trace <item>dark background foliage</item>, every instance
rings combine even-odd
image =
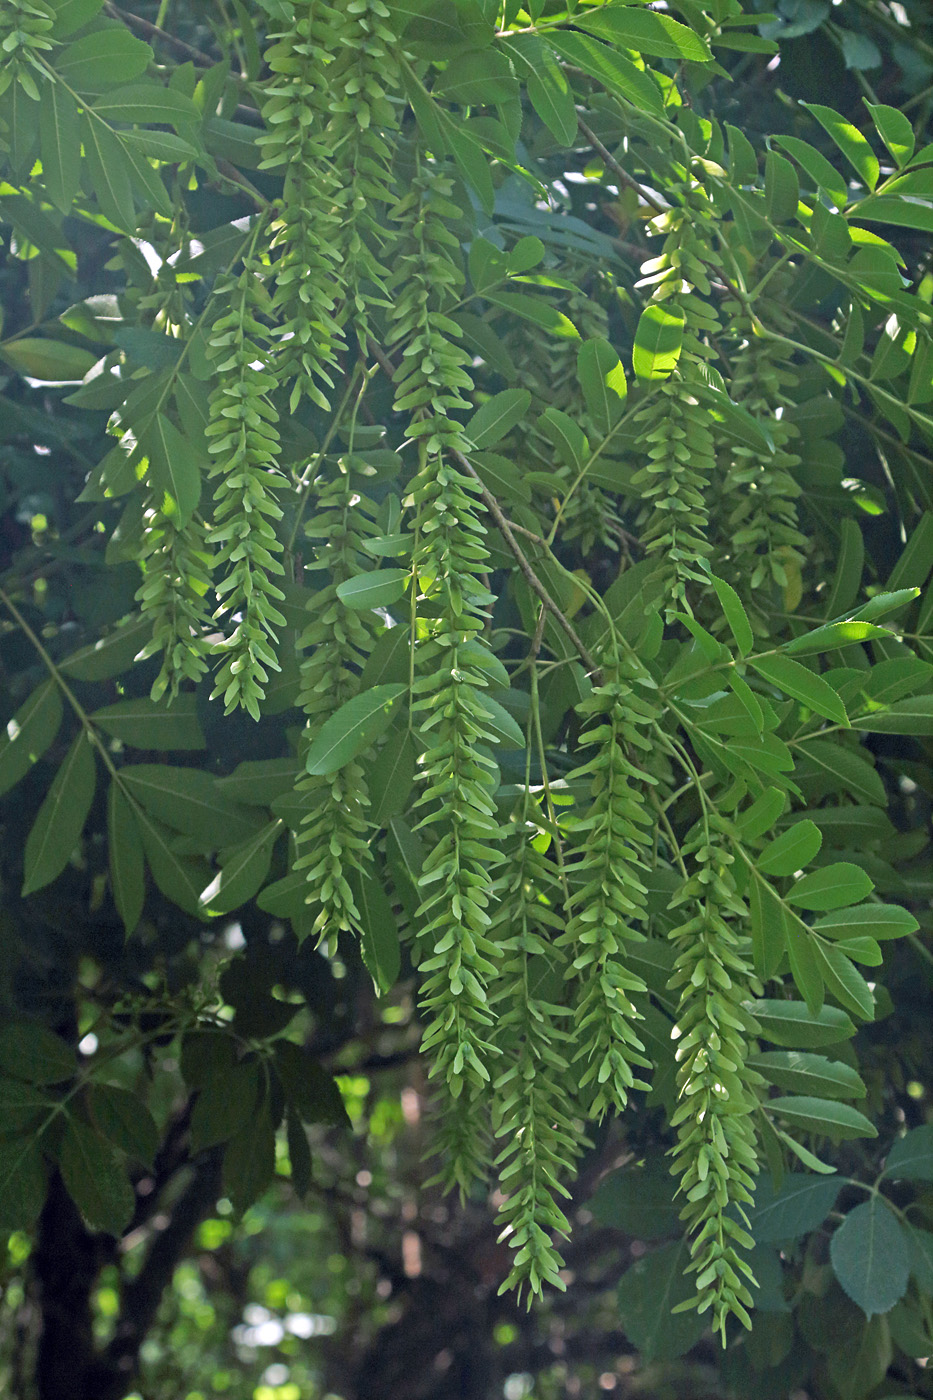
[[[8,1228],[0,1321],[0,1386],[19,1400],[203,1400],[214,1395],[256,1400],[485,1400],[607,1395],[836,1400],[933,1395],[922,1359],[933,1351],[933,1255],[917,1263],[910,1297],[868,1319],[838,1284],[828,1243],[841,1217],[870,1209],[872,1188],[896,1134],[929,1125],[933,1056],[929,941],[889,943],[877,1019],[853,1042],[879,1138],[846,1143],[832,1154],[841,1182],[809,1177],[806,1209],[768,1215],[754,1261],[763,1287],[753,1330],[723,1352],[692,1313],[669,1318],[670,1287],[680,1287],[680,1229],[662,1164],[670,1136],[657,1101],[594,1129],[573,1192],[563,1295],[552,1291],[531,1309],[497,1290],[510,1265],[482,1191],[463,1204],[431,1184],[432,1091],[419,1058],[413,968],[381,999],[350,937],[327,959],[288,909],[247,904],[209,922],[170,899],[172,872],[147,882],[143,916],[129,940],[110,891],[107,789],[98,784],[77,848],[55,881],[22,898],[25,838],[81,727],[70,712],[42,758],[0,802],[0,1015],[9,1025],[42,1024],[91,1064],[105,1062],[107,1093],[88,1110],[108,1126],[115,1154],[95,1157],[92,1141],[74,1169],[14,1183],[0,1216]],[[0,706],[7,721],[47,678],[42,649],[60,664],[132,611],[140,577],[134,539],[120,543],[121,502],[86,490],[109,449],[107,385],[83,396],[18,362],[16,346],[60,317],[57,345],[71,348],[75,380],[114,345],[136,366],[157,371],[164,348],[137,326],[66,315],[89,298],[115,294],[138,309],[171,296],[172,269],[157,273],[101,220],[34,207],[7,184],[0,188],[0,295],[6,368],[0,369],[0,585],[10,602],[0,634]],[[864,95],[909,112],[921,144],[933,136],[933,17],[926,2],[781,0],[761,31],[780,42],[779,54],[734,51],[718,56],[732,79],[717,85],[716,116],[741,128],[758,150],[778,131],[817,140],[797,101],[828,102],[865,130]],[[261,15],[240,0],[139,2],[104,10],[152,45],[160,64],[210,73],[229,54],[245,78],[205,137],[217,167],[185,200],[196,277],[228,259],[228,226],[256,208],[245,181],[269,200],[280,193],[279,174],[260,171],[247,142],[260,120],[249,85],[263,76]],[[551,194],[551,210],[539,209],[514,180],[499,190],[492,224],[541,239],[572,286],[560,308],[581,327],[596,306],[614,344],[631,344],[637,318],[631,297],[607,295],[604,270],[629,289],[651,248],[634,204],[582,145],[569,159],[529,108],[522,127],[529,160]],[[803,510],[833,572],[842,513],[859,521],[870,579],[888,581],[904,548],[905,501],[933,509],[928,442],[901,441],[871,403],[840,397],[824,427],[846,454],[844,487],[821,484],[818,459]],[[168,763],[225,780],[243,763],[288,756],[297,680],[289,673],[259,722],[211,703],[207,679],[175,706],[171,738],[119,718],[108,731],[140,763]],[[876,734],[868,742],[889,767],[894,825],[877,870],[896,848],[901,875],[889,892],[925,916],[933,886],[923,849],[931,818],[930,740]],[[273,1159],[257,1155],[248,1084],[229,1077],[220,1038],[202,1027],[229,1022],[244,1041],[267,1046],[287,1027],[289,1051],[273,1051],[290,1117]],[[62,664],[76,706],[91,714],[149,696],[159,659],[115,671],[89,660]],[[933,1239],[931,1143],[921,1136],[920,1167],[888,1175],[880,1189]],[[618,546],[582,532],[563,547],[563,562],[604,590],[618,572]],[[497,343],[547,381],[554,362],[527,324],[504,314],[493,321]],[[247,769],[243,783],[218,786],[215,819],[256,830]],[[896,241],[927,302],[933,281],[928,234],[899,228]],[[832,293],[805,269],[792,289],[796,308],[817,327],[832,316]],[[28,1052],[56,1084],[55,1046],[0,1035],[0,1067],[16,1081],[17,1057]],[[324,435],[326,416],[305,404],[282,429],[294,457]],[[0,1117],[28,1124],[30,1108],[0,1081]],[[212,874],[196,844],[177,856],[179,872]],[[525,630],[516,605],[508,601],[496,622]],[[612,119],[597,107],[588,120],[608,138]],[[703,112],[704,82],[694,77],[694,103]],[[0,1167],[19,1140],[2,1136]],[[857,1217],[859,1242],[876,1221]],[[16,145],[7,100],[5,141]],[[286,875],[281,845],[271,872]]]

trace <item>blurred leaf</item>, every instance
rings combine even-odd
[[[132,1217],[135,1203],[135,1195],[120,1158],[109,1142],[81,1120],[72,1116],[68,1119],[58,1155],[58,1164],[68,1193],[91,1228],[120,1238]]]

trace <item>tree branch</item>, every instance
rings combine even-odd
[[[555,619],[577,652],[596,686],[602,683],[602,671],[569,620],[538,578],[516,539],[509,522],[495,497],[482,482],[480,477],[463,453],[454,447],[450,452],[459,467],[480,484],[480,495],[490,514],[493,518],[529,587]],[[396,375],[395,365],[370,336],[367,344],[370,352],[390,379]]]
[[[187,1249],[194,1231],[213,1205],[220,1190],[221,1150],[215,1149],[194,1166],[192,1179],[177,1200],[166,1228],[155,1235],[147,1256],[138,1274],[124,1286],[121,1312],[114,1336],[104,1353],[104,1360],[115,1378],[112,1393],[100,1395],[100,1400],[120,1400],[130,1385],[136,1369],[140,1347],[153,1322],[164,1292]]]
[[[666,207],[661,203],[630,175],[597,136],[582,117],[578,115],[579,127],[593,147],[623,185],[634,190],[644,202],[658,213],[666,213]]]

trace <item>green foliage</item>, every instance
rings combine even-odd
[[[842,1400],[885,1391],[896,1346],[914,1386],[929,1326],[931,1127],[917,1116],[930,1057],[906,1032],[916,985],[929,986],[929,764],[933,731],[933,341],[926,236],[933,227],[929,54],[919,6],[797,4],[682,0],[671,13],[625,4],[268,0],[169,26],[83,0],[8,2],[0,21],[2,290],[0,500],[11,546],[0,578],[3,808],[6,957],[0,975],[0,1219],[12,1229],[46,1229],[58,1191],[84,1232],[136,1240],[186,1171],[197,1188],[191,1228],[222,1196],[238,1219],[289,1177],[301,1198],[320,1187],[319,1150],[366,1115],[353,1074],[394,1026],[420,1045],[433,1095],[435,1178],[473,1206],[491,1186],[501,1232],[495,1287],[552,1308],[572,1269],[580,1165],[635,1161],[602,1182],[590,1204],[601,1225],[657,1245],[613,1273],[615,1320],[646,1358],[671,1363],[714,1327],[735,1392],[788,1393],[812,1372],[817,1395]],[[807,1299],[836,1299],[852,1334],[826,1348]],[[837,107],[801,65],[811,42],[839,78]]]

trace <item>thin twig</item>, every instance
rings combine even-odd
[[[578,117],[579,126],[592,146],[624,185],[634,190],[644,202],[658,213],[666,213],[666,207],[661,203],[630,175],[595,134],[582,117]]]
[[[116,5],[109,3],[105,5],[106,12],[112,17],[150,37],[158,39],[203,66],[210,67],[216,66],[216,60],[168,32],[137,15],[120,10]]]
[[[602,684],[602,671],[569,620],[538,578],[517,541],[508,520],[496,499],[483,483],[481,478],[463,453],[454,447],[450,454],[463,471],[479,483],[481,498],[500,531],[506,544],[516,561],[529,587],[554,618],[576,650],[596,685]],[[396,369],[391,360],[371,336],[367,341],[370,352],[390,379],[394,378]]]
[[[461,468],[480,484],[481,498],[495,521],[507,546],[512,553],[528,585],[551,614],[573,645],[596,685],[602,684],[602,671],[568,619],[539,580],[513,534],[509,522],[495,498],[482,482],[481,478],[463,454],[458,449],[451,449],[451,455]]]

